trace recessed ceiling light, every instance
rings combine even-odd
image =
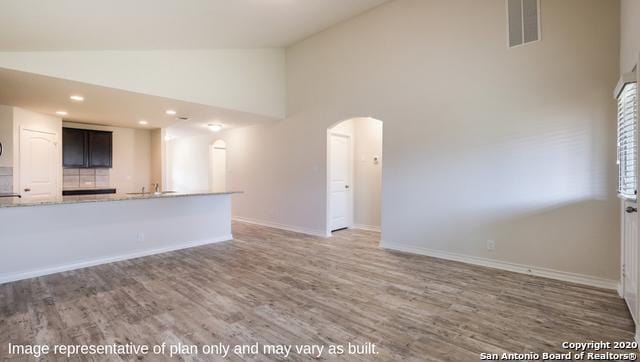
[[[139,123],[141,125],[147,125],[148,123],[148,122],[144,120],[140,120]]]
[[[178,113],[174,110],[167,110],[165,113],[168,115],[175,115]]]
[[[214,132],[218,132],[222,130],[222,125],[218,124],[209,124],[208,127],[210,131]]]
[[[79,95],[74,95],[70,96],[70,99],[74,101],[80,102],[84,101],[84,97]]]
[[[56,111],[55,113],[58,115],[65,116],[68,114],[66,111]]]

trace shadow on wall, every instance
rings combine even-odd
[[[584,126],[585,122],[578,120],[572,127],[528,122],[517,131],[491,137],[470,132],[449,137],[422,135],[422,152],[393,149],[386,153],[386,161],[394,165],[393,172],[385,173],[385,183],[394,184],[396,189],[421,190],[422,203],[415,203],[415,194],[385,191],[385,204],[404,205],[400,212],[385,212],[385,231],[392,229],[393,240],[384,234],[385,245],[389,243],[486,258],[604,277],[614,280],[618,279],[619,241],[619,204],[615,197],[615,137],[612,130]],[[596,254],[602,262],[594,263],[591,255]],[[495,251],[488,250],[490,241],[495,242]],[[437,153],[434,149],[449,150]]]

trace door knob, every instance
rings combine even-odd
[[[637,212],[637,208],[635,208],[630,206],[625,209],[625,211],[628,213],[633,213]]]
[[[345,185],[345,189],[349,189],[351,187],[349,185]]]

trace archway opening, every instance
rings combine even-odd
[[[336,231],[353,228],[380,232],[381,226],[382,161],[383,147],[383,121],[368,117],[357,117],[340,122],[328,128],[327,133],[327,212],[326,227],[328,236]]]

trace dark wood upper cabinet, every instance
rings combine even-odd
[[[112,132],[96,131],[89,131],[88,135],[89,143],[88,141],[89,149],[89,168],[112,168]]]
[[[63,166],[66,168],[112,168],[112,132],[88,130],[68,128],[63,128]]]
[[[87,131],[85,130],[67,128],[63,128],[63,166],[70,168],[87,168],[89,164],[88,161],[88,155],[87,150],[88,142]]]

